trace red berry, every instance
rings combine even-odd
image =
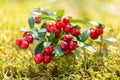
[[[98,26],[95,30],[95,33],[99,35],[103,34],[103,29],[99,27]]]
[[[51,55],[53,51],[53,47],[52,46],[48,46],[48,47],[44,49],[44,54],[47,55]]]
[[[32,43],[33,41],[33,37],[31,36],[26,36],[26,40],[28,43]]]
[[[29,36],[33,36],[29,33],[27,32],[24,32],[23,37]]]
[[[56,28],[60,30],[61,30],[61,27],[62,29],[65,25],[63,21],[59,20],[57,20],[55,26],[56,24]]]
[[[36,64],[40,64],[43,60],[43,55],[42,54],[38,54],[34,56],[34,60]]]
[[[23,40],[21,46],[23,49],[27,49],[29,47],[29,43],[28,42]]]
[[[65,35],[63,38],[64,41],[66,42],[70,42],[72,39],[69,35]]]
[[[40,16],[35,16],[34,19],[36,24],[39,24],[40,22]]]
[[[63,21],[65,24],[69,24],[70,23],[70,19],[68,17],[64,17],[63,20]]]
[[[78,29],[74,28],[73,27],[71,34],[74,36],[78,37],[80,35],[80,31]]]
[[[66,49],[64,52],[64,55],[70,55],[71,54],[71,50],[70,49]]]
[[[19,47],[22,43],[22,39],[18,38],[17,40],[16,38],[16,43]]]
[[[77,47],[77,43],[75,41],[71,41],[70,40],[69,45],[70,50],[75,50]]]
[[[68,49],[69,46],[67,42],[63,41],[65,42],[61,42],[60,46],[62,50],[64,50]]]
[[[44,58],[44,60],[43,60],[45,64],[48,64],[51,60],[51,56],[47,55],[45,55]]]
[[[99,37],[98,34],[96,34],[95,30],[90,30],[90,37],[93,39],[97,39]]]
[[[55,30],[55,29],[52,23],[48,23],[47,25],[46,23],[46,30],[49,32],[54,32]]]
[[[72,28],[70,24],[68,24],[64,27],[63,31],[64,29],[64,32],[69,33],[72,31]]]
[[[59,36],[61,32],[59,29],[55,29],[55,36]]]

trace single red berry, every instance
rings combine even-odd
[[[18,38],[17,40],[16,38],[16,43],[19,47],[22,43],[22,39]]]
[[[68,24],[63,28],[65,29],[63,29],[65,33],[70,33],[72,30],[72,28],[70,24]]]
[[[66,42],[70,42],[72,39],[69,35],[65,35],[63,38],[64,41]]]
[[[33,36],[29,33],[27,32],[24,32],[23,37],[29,36]]]
[[[93,39],[97,39],[99,37],[98,34],[94,31],[96,30],[90,30],[90,37]]]
[[[55,29],[52,23],[47,23],[46,26],[46,30],[49,32],[54,32],[55,30]]]
[[[62,50],[64,50],[68,49],[69,45],[67,42],[63,41],[64,42],[61,42],[60,46]]]
[[[34,19],[36,24],[39,24],[40,22],[40,16],[35,16]]]
[[[44,49],[44,54],[47,55],[51,55],[53,51],[52,47],[50,46]]]
[[[75,50],[77,48],[77,44],[76,41],[71,41],[70,40],[69,45],[70,50]]]
[[[103,29],[99,27],[98,26],[95,30],[95,33],[99,35],[103,34]]]
[[[61,30],[61,27],[62,29],[65,25],[63,21],[59,20],[57,20],[55,26],[56,24],[56,28],[60,30]]]
[[[27,49],[29,47],[29,43],[28,42],[23,40],[21,46],[23,49]]]
[[[78,29],[74,28],[73,27],[71,34],[74,36],[78,37],[80,35],[80,31]]]
[[[61,32],[61,30],[57,29],[55,29],[55,36],[59,36]]]
[[[47,55],[45,55],[44,58],[44,60],[43,60],[45,64],[48,64],[51,60],[51,56]]]
[[[32,43],[33,41],[33,37],[31,36],[26,36],[26,40],[28,43]]]
[[[38,64],[42,63],[43,59],[43,55],[42,54],[38,54],[34,56],[34,60],[36,64]]]
[[[68,17],[64,17],[63,20],[63,21],[65,24],[69,24],[70,23],[70,19]]]
[[[64,55],[70,55],[71,54],[71,50],[70,49],[66,49],[64,52]]]

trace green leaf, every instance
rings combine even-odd
[[[101,23],[99,23],[98,27],[105,28],[105,25]]]
[[[52,17],[48,16],[45,14],[44,14],[40,16],[41,19],[52,20],[50,21],[54,21],[56,20]]]
[[[54,40],[55,34],[56,33],[50,33],[50,36],[48,37],[50,42],[51,41],[52,41],[53,38]]]
[[[51,42],[44,42],[43,44],[44,48],[48,48],[46,47],[50,46]]]
[[[115,38],[111,37],[110,38],[106,38],[105,40],[111,42],[116,42],[117,40]]]
[[[45,29],[47,28],[42,28],[37,32],[40,33],[48,31]]]
[[[92,25],[98,27],[96,26],[100,26],[98,25],[100,24],[95,21],[89,21],[90,25],[91,23]]]
[[[39,43],[35,48],[34,51],[35,55],[42,52],[44,47],[43,46],[43,42]]]
[[[81,41],[84,42],[89,38],[90,33],[91,32],[87,29],[83,31],[81,35]]]
[[[59,45],[55,45],[54,48],[55,53],[60,56],[63,56],[64,54],[63,49],[62,51]]]
[[[42,28],[46,28],[46,22],[42,24],[41,27]]]
[[[77,43],[79,47],[83,47],[85,44],[83,42],[77,41]]]
[[[64,15],[64,10],[58,10],[56,14],[57,17],[60,18]]]
[[[97,52],[96,51],[92,46],[85,46],[85,49],[93,53]]]
[[[70,19],[70,22],[73,23],[80,23],[85,24],[86,22],[84,20],[80,19]]]
[[[21,32],[27,32],[32,34],[33,32],[31,30],[25,29],[24,28],[19,31]]]
[[[103,50],[103,52],[102,52],[106,58],[107,56],[108,58],[108,54],[107,50]]]
[[[34,39],[37,39],[38,35],[37,31],[36,33],[35,31],[32,35]]]
[[[38,33],[38,35],[37,39],[41,40],[39,41],[44,41],[45,39],[45,37],[46,33],[44,32],[40,32],[42,33]]]
[[[29,26],[32,30],[34,27],[34,18],[33,17],[29,17],[28,21],[29,25]]]

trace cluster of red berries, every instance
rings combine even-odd
[[[16,39],[16,44],[21,47],[21,48],[26,49],[29,47],[29,43],[30,45],[33,41],[33,38],[31,34],[27,32],[26,31],[23,35],[23,39],[20,38]]]
[[[95,28],[97,29],[89,28],[90,32],[90,37],[95,40],[96,39],[101,35],[103,34],[103,28],[99,27]]]
[[[76,28],[71,26],[70,21],[70,19],[66,17],[64,17],[63,20],[57,20],[55,24],[51,23],[47,23],[46,26],[47,33],[48,32],[55,32],[55,36],[59,36],[61,32],[62,28],[63,30],[66,34],[67,34],[71,33],[72,35],[78,37],[80,35],[80,31]]]
[[[64,55],[70,55],[72,50],[75,50],[77,47],[77,42],[76,41],[72,41],[72,39],[69,35],[65,35],[64,37],[63,35],[63,40],[60,44],[60,48],[64,51]]]
[[[34,56],[34,60],[36,64],[39,64],[43,62],[46,64],[48,64],[51,60],[51,56],[53,52],[53,48],[51,44],[49,47],[48,45],[48,47],[44,49],[42,53],[38,53],[38,54]]]

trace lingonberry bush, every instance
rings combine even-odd
[[[111,30],[106,28],[105,29],[105,25],[94,21],[87,21],[83,19],[75,19],[70,16],[64,16],[64,10],[59,10],[56,12],[49,12],[47,8],[42,9],[38,8],[31,11],[32,16],[29,17],[28,20],[29,25],[30,29],[21,29],[22,32],[24,32],[23,37],[24,38],[20,38],[16,39],[16,44],[21,47],[21,48],[26,49],[28,48],[30,44],[32,44],[35,40],[39,42],[40,43],[36,45],[34,49],[34,58],[35,63],[39,64],[42,63],[46,64],[50,63],[53,57],[58,56],[60,57],[65,56],[72,56],[76,55],[77,51],[81,49],[85,52],[85,51],[89,51],[90,53],[94,53],[94,55],[98,54],[97,56],[103,55],[107,56],[108,54],[106,48],[102,48],[102,44],[106,41],[114,42],[117,40],[111,37],[109,38],[104,38],[103,35],[105,32]],[[96,45],[99,45],[100,49],[98,51],[97,49],[93,47],[93,42],[99,43]],[[85,57],[86,56],[85,54],[87,53],[84,53]]]

